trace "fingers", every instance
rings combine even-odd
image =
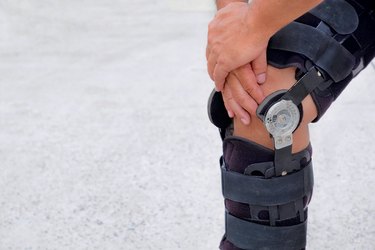
[[[250,123],[250,115],[237,103],[233,97],[233,94],[231,88],[226,84],[223,91],[222,92],[223,96],[224,104],[228,112],[228,115],[232,118],[235,116],[240,118],[240,119],[245,125],[249,125]]]
[[[207,66],[207,70],[209,75],[212,80],[214,80],[213,76],[213,72],[216,61],[216,58],[213,58],[212,54],[211,56],[211,49],[212,51],[211,45],[212,41],[210,33],[210,28],[212,21],[209,25],[208,33],[207,38],[206,54]]]
[[[207,67],[210,78],[214,81],[215,85],[215,90],[218,91],[222,91],[224,87],[226,76],[227,78],[228,72],[219,69],[220,67],[220,65],[216,64],[215,66],[215,60],[212,56],[208,59],[207,63]]]
[[[225,69],[223,60],[218,58],[219,53],[218,52],[218,46],[212,46],[213,42],[210,33],[210,29],[209,27],[208,36],[208,40],[206,50],[207,67],[208,73],[210,77],[215,83],[215,87],[216,91],[222,91],[224,86],[225,80],[227,76],[229,71]],[[210,27],[214,21],[212,21],[209,26]]]
[[[228,78],[228,82],[226,83],[230,86],[228,86],[231,90],[232,95],[233,97],[240,106],[248,113],[254,115],[256,114],[256,110],[258,106],[258,105],[251,95],[249,95],[244,89],[239,81],[235,76],[235,75],[230,74]]]
[[[207,65],[208,72],[211,78],[215,83],[215,87],[216,91],[222,91],[224,87],[225,80],[228,74],[228,70],[227,72],[217,61],[216,56],[212,53],[208,56]]]
[[[216,90],[219,91],[223,90],[224,85],[226,78],[228,75],[229,71],[225,69],[223,63],[218,60],[214,68],[213,73],[213,78],[215,82]]]
[[[256,79],[259,84],[263,84],[266,80],[267,61],[266,54],[266,48],[258,57],[251,62],[251,65],[256,77]]]
[[[214,82],[214,75],[213,77],[214,68],[216,63],[216,59],[212,56],[210,56],[209,48],[207,46],[207,70],[210,77]]]
[[[235,70],[234,73],[240,83],[241,83],[242,87],[247,93],[249,95],[259,104],[262,102],[265,97],[263,91],[258,84],[254,73],[249,63]]]
[[[227,78],[226,83],[222,92],[223,94],[224,103],[228,111],[229,116],[232,117],[234,116],[239,117],[242,122],[246,125],[250,125],[250,115],[256,115],[256,110],[258,105],[254,99],[245,90],[237,78],[234,73],[230,73]]]

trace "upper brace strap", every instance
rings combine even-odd
[[[295,22],[292,22],[274,35],[271,39],[268,48],[273,49],[297,53],[306,57],[312,61],[316,65],[323,70],[336,82],[341,81],[351,73],[355,63],[355,57],[338,42],[323,32],[312,27],[311,26]],[[331,61],[334,57],[335,62]]]
[[[354,8],[350,4],[345,1],[341,0],[326,0],[313,9],[308,12],[322,20],[338,33],[344,35],[353,33],[356,29],[358,27],[359,21],[357,14]]]
[[[240,219],[226,212],[226,238],[236,246],[242,249],[253,250],[261,249],[278,250],[298,250],[304,248],[306,244],[307,221],[297,225],[280,227],[272,227],[254,223]]]
[[[292,173],[285,176],[266,179],[256,176],[252,176],[241,174],[237,172],[226,170],[224,163],[221,167],[222,179],[222,191],[224,197],[233,201],[254,205],[267,206],[273,206],[285,204],[302,198],[308,194],[311,194],[313,187],[313,178],[312,161],[308,165],[298,172]]]

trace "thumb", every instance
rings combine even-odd
[[[266,52],[266,48],[258,57],[251,62],[251,65],[257,80],[258,84],[263,84],[266,80],[267,63]]]

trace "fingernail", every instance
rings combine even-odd
[[[234,115],[233,114],[231,111],[228,111],[228,116],[231,118],[233,118]]]
[[[244,118],[239,119],[241,120],[243,124],[248,125],[249,123],[248,119]]]
[[[262,74],[258,74],[257,77],[257,82],[261,84],[265,82],[266,80],[266,74],[264,73],[260,73]]]

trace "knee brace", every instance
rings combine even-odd
[[[223,143],[223,156],[221,160],[222,186],[226,209],[226,233],[220,247],[225,250],[246,249],[304,249],[306,242],[307,207],[312,195],[313,177],[310,146],[297,154],[292,154],[293,133],[298,126],[303,116],[301,102],[310,93],[318,109],[318,120],[353,78],[368,65],[375,55],[375,20],[374,3],[370,1],[350,0],[345,1],[327,0],[271,37],[268,49],[268,63],[278,68],[297,67],[296,75],[297,83],[290,89],[276,92],[267,97],[257,110],[257,115],[263,122],[274,141],[275,151],[267,149],[248,140],[231,136],[231,120],[227,115],[220,93],[212,92],[208,106],[210,120],[219,128]]]
[[[222,188],[226,208],[225,223],[226,232],[220,248],[224,250],[245,249],[274,249],[297,250],[304,249],[306,244],[307,220],[307,206],[312,196],[313,184],[313,176],[310,146],[297,154],[292,154],[292,134],[298,126],[302,116],[301,100],[310,92],[310,85],[315,85],[324,80],[320,72],[313,68],[288,91],[278,91],[267,97],[257,110],[258,115],[263,121],[274,141],[275,150],[270,150],[250,141],[229,135],[225,132],[223,143],[223,156],[221,160]],[[212,104],[216,97],[214,93],[210,99]],[[226,131],[230,125],[226,123],[220,125],[227,126]]]
[[[300,152],[292,155],[290,164],[283,174],[279,176],[275,173],[274,156],[274,151],[242,138],[230,136],[224,139],[223,148],[224,153],[221,160],[222,188],[226,208],[225,219],[225,226],[226,232],[220,248],[224,250],[245,249],[283,249],[287,250],[294,249],[304,249],[306,242],[307,218],[307,206],[312,196],[313,182],[313,176],[311,158],[311,146]]]
[[[326,0],[321,4],[285,27],[275,34],[270,40],[267,51],[267,59],[269,64],[279,68],[291,67],[292,66],[297,67],[296,78],[298,80],[314,66],[323,76],[324,80],[309,90],[314,101],[318,111],[318,115],[314,122],[318,121],[354,77],[368,65],[375,56],[375,5],[374,1],[368,0]]]

